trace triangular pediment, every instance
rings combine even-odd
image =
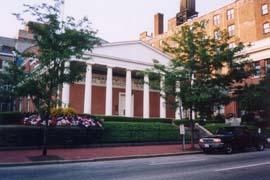
[[[143,63],[152,64],[153,60],[157,60],[162,64],[168,64],[171,58],[171,57],[167,55],[161,51],[141,41],[127,41],[129,42],[125,42],[109,43],[103,44],[93,49],[92,53],[90,54],[98,55],[106,57],[110,57],[118,59],[123,59],[134,63],[138,62],[139,63]]]

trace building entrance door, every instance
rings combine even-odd
[[[119,116],[125,116],[125,93],[121,92],[119,94]],[[131,106],[131,117],[135,116],[134,115],[134,95],[132,95],[131,101],[132,99]]]

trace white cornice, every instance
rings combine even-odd
[[[168,59],[168,60],[172,59],[172,57],[166,54],[160,50],[142,41],[138,40],[133,40],[135,41],[128,41],[118,42],[114,42],[110,43],[102,44],[101,45],[96,47],[96,48],[109,47],[116,46],[120,46],[134,44],[140,44],[144,46],[153,51],[154,51],[160,55]],[[90,53],[92,52],[87,52]]]

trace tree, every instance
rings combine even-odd
[[[19,85],[28,86],[28,92],[43,120],[45,120],[43,145],[44,143],[43,151],[43,155],[47,155],[47,130],[50,113],[51,108],[55,106],[57,102],[57,88],[64,83],[72,83],[76,81],[81,80],[86,69],[85,64],[81,63],[70,62],[71,58],[74,57],[86,60],[83,56],[86,51],[90,51],[95,45],[99,43],[99,38],[96,37],[96,32],[91,29],[89,20],[86,17],[76,22],[73,17],[68,17],[64,20],[61,14],[60,9],[63,4],[63,0],[54,0],[54,5],[45,4],[37,5],[24,5],[25,9],[22,14],[15,14],[18,19],[27,25],[33,34],[37,52],[26,52],[20,55],[26,58],[31,58],[35,59],[39,62],[39,66],[32,71]],[[29,14],[35,19],[32,21],[26,22],[23,16]],[[67,65],[69,61],[71,65]]]
[[[269,120],[270,114],[270,98],[268,98],[268,97],[270,93],[270,74],[266,74],[258,84],[252,84],[244,86],[244,88],[240,91],[238,96],[237,97],[238,103],[241,110],[245,111],[245,117],[247,121],[252,121],[248,123],[254,123],[258,125],[261,123],[259,122],[255,122],[256,120],[254,117],[254,113],[260,114],[261,117],[264,122],[268,122],[269,124],[270,118]],[[247,117],[251,117],[249,118],[247,120]]]
[[[217,106],[225,104],[229,102],[236,83],[241,82],[250,75],[249,68],[250,64],[249,61],[242,61],[246,56],[239,53],[245,46],[239,41],[234,48],[230,48],[229,45],[231,38],[226,31],[216,30],[218,36],[214,37],[208,36],[206,32],[207,21],[202,21],[200,22],[196,22],[191,25],[183,25],[180,31],[178,32],[171,38],[166,40],[164,51],[172,55],[173,57],[168,66],[161,65],[156,61],[153,71],[165,77],[164,85],[162,90],[165,92],[167,101],[173,108],[179,108],[179,101],[169,101],[173,98],[167,98],[170,96],[176,97],[180,100],[183,107],[190,110],[189,117],[191,123],[192,135],[192,146],[193,144],[193,124],[192,111],[198,112],[201,118],[208,118],[212,113],[213,106],[217,105]],[[176,84],[179,84],[180,91],[176,91]]]
[[[15,61],[10,61],[6,67],[5,67],[4,71],[0,72],[0,102],[7,104],[13,105],[15,101],[17,98],[18,97],[24,93],[24,89],[23,88],[18,86],[19,83],[24,79],[26,75],[24,71],[24,67],[21,67],[17,65]]]

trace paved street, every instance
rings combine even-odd
[[[67,164],[51,165],[30,166],[26,167],[18,167],[0,168],[0,179],[3,180],[49,180],[58,180],[62,179],[67,180],[81,179],[100,180],[106,179],[111,180],[164,180],[173,179],[177,180],[181,179],[186,180],[221,180],[225,179],[246,180],[269,180],[270,174],[270,150],[262,152],[251,151],[251,152],[238,153],[231,155],[216,154],[206,155],[202,154],[181,156],[177,156],[153,158],[138,159],[111,161]]]

